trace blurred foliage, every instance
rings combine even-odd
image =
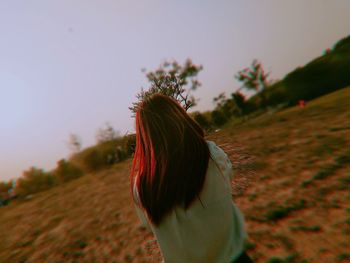
[[[210,131],[212,128],[212,123],[210,113],[211,112],[203,113],[197,111],[191,114],[191,115],[196,122],[206,131]]]
[[[102,141],[98,144],[94,146],[89,147],[76,154],[71,157],[72,162],[74,163],[84,171],[87,172],[91,172],[99,170],[105,168],[109,167],[114,164],[124,160],[130,156],[131,156],[134,150],[134,135],[126,135],[128,136],[119,137],[106,141]]]
[[[70,150],[74,153],[76,153],[80,151],[82,146],[82,144],[81,140],[79,136],[75,134],[70,134],[68,143],[67,143]]]
[[[136,146],[136,134],[130,134],[125,136],[124,137],[124,143],[122,149],[124,149],[126,152],[127,156],[132,156],[135,150]]]
[[[201,84],[196,77],[203,68],[202,66],[193,64],[192,60],[187,59],[183,65],[181,65],[175,60],[171,62],[165,61],[157,70],[148,72],[144,69],[141,71],[145,72],[150,85],[149,89],[145,91],[141,88],[141,92],[136,95],[137,99],[129,109],[135,114],[140,103],[145,99],[155,93],[160,93],[172,97],[178,101],[186,111],[190,108],[196,105],[196,99],[188,93],[197,89]]]
[[[226,123],[228,119],[227,118],[223,112],[219,110],[215,110],[213,111],[212,112],[211,117],[214,125],[218,126],[218,127]]]
[[[246,68],[238,72],[235,76],[235,78],[239,81],[243,83],[243,87],[250,90],[258,91],[263,90],[266,88],[267,84],[267,78],[269,74],[270,73],[265,73],[265,72],[262,66],[261,62],[255,59],[249,68]]]
[[[99,129],[98,130],[96,134],[96,140],[98,144],[114,140],[120,137],[120,132],[116,131],[111,124],[107,122],[105,125],[106,126]]]
[[[350,36],[337,42],[333,49],[329,49],[320,57],[315,59],[303,67],[299,67],[293,71],[286,75],[284,79],[272,83],[267,80],[268,75],[263,69],[262,65],[259,61],[254,60],[251,66],[240,71],[234,77],[243,83],[243,86],[234,93],[231,94],[231,99],[227,99],[223,93],[219,94],[213,101],[217,104],[212,114],[212,121],[214,125],[221,126],[234,117],[238,118],[242,116],[263,110],[262,113],[273,108],[280,109],[297,104],[299,100],[310,100],[345,87],[350,86]],[[257,92],[246,101],[243,96],[239,91],[243,88]]]
[[[99,144],[85,149],[72,155],[70,159],[68,160],[63,159],[57,162],[56,168],[50,172],[46,172],[42,169],[31,167],[28,171],[24,171],[22,176],[17,181],[15,189],[14,189],[16,196],[23,197],[48,189],[52,187],[78,178],[89,172],[93,172],[98,170],[107,168],[114,164],[124,160],[133,154],[135,147],[135,134],[130,134],[123,137],[119,137],[109,140],[102,140]],[[2,182],[0,184],[0,197],[11,188],[11,184]],[[108,136],[113,135],[108,129]],[[102,138],[107,138],[106,136]]]
[[[50,172],[46,172],[42,169],[36,168],[37,167],[32,167],[28,170],[23,172],[23,176],[19,178],[16,183],[15,191],[18,196],[25,196],[39,192],[55,186],[58,182],[57,178]]]
[[[61,160],[57,162],[57,167],[54,171],[54,174],[60,182],[66,182],[80,177],[84,174],[82,170],[75,165],[68,161],[64,159]]]
[[[255,59],[250,67],[239,71],[235,76],[244,86],[232,93],[228,99],[223,92],[213,99],[215,106],[214,110],[203,113],[197,111],[190,114],[207,132],[223,125],[234,118],[244,120],[246,116],[255,116],[264,113],[272,108],[279,109],[289,106],[293,106],[300,100],[310,100],[350,85],[350,35],[335,44],[334,48],[326,50],[324,54],[302,67],[298,68],[286,75],[284,79],[272,83],[266,80],[269,74],[265,72],[260,62]],[[46,172],[41,169],[33,167],[23,173],[22,177],[17,180],[15,188],[15,194],[24,196],[38,192],[79,177],[85,173],[92,172],[109,167],[114,164],[124,160],[133,154],[136,143],[135,134],[120,136],[108,122],[105,127],[98,130],[96,135],[97,145],[81,150],[81,141],[77,135],[71,134],[69,144],[74,153],[69,160],[61,160],[57,163],[57,167],[51,172]],[[188,58],[182,66],[176,61],[169,62],[165,61],[156,71],[144,71],[150,84],[148,92],[143,90],[136,96],[138,100],[129,109],[135,112],[140,102],[152,94],[158,92],[172,97],[179,101],[186,110],[196,105],[196,99],[188,93],[197,89],[201,84],[197,78],[198,73],[204,68],[200,65],[196,65]],[[313,179],[323,178],[350,160],[346,157],[336,159],[337,163],[331,167],[319,172]],[[11,182],[0,182],[0,199],[8,198],[9,191],[12,187]],[[268,216],[272,219],[280,217],[292,210],[289,208],[275,211]],[[257,93],[247,99],[240,91],[243,88],[253,90]],[[311,182],[303,182],[307,185]]]
[[[12,187],[12,182],[8,181],[9,182],[0,182],[0,197],[2,193],[7,193],[9,189],[10,190]]]
[[[0,182],[0,208],[3,205],[7,205],[10,198],[10,194],[9,192],[11,188],[12,190],[12,182],[10,181],[6,182]]]
[[[350,85],[350,35],[340,41],[330,50],[323,55],[315,59],[303,67],[299,67],[287,75],[283,81],[285,86],[286,86],[288,99],[291,106],[301,99],[306,100],[310,100],[345,87]]]
[[[266,98],[264,90],[265,90],[268,85],[268,82],[267,77],[269,76],[269,72],[267,74],[263,68],[262,63],[255,59],[254,59],[250,67],[248,67],[238,72],[235,76],[235,78],[239,81],[243,83],[242,89],[243,88],[244,88],[248,90],[252,90],[256,92],[261,96],[262,102],[261,106],[264,107],[266,106],[266,101],[265,103]]]
[[[247,110],[247,106],[246,99],[244,95],[238,91],[236,92],[231,94],[231,98],[232,100],[235,104],[239,112],[239,115],[241,115],[245,114]]]
[[[283,104],[288,104],[288,97],[286,89],[284,84],[283,81],[278,81],[268,86],[267,86],[265,90],[261,91],[261,93],[264,93],[262,97],[260,93],[255,94],[247,100],[247,108],[245,112],[245,113],[249,113],[260,109],[276,107]]]
[[[239,118],[248,113],[252,111],[253,108],[251,103],[247,101],[244,95],[238,91],[231,94],[231,98],[227,98],[225,94],[221,93],[216,97],[214,97],[213,101],[216,105],[214,110],[211,112],[211,116],[212,124],[217,127],[220,127],[234,117]]]

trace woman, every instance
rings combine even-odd
[[[230,182],[232,178],[232,165],[225,152],[213,142],[205,140],[203,131],[200,127],[186,112],[177,101],[167,96],[155,93],[140,104],[136,113],[136,147],[130,176],[131,190],[137,212],[142,222],[154,233],[160,248],[165,263],[206,263],[251,262],[249,258],[243,251],[244,241],[246,237],[244,226],[243,216],[233,202]]]

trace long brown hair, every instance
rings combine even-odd
[[[188,209],[195,198],[202,190],[208,165],[210,154],[208,146],[204,137],[204,132],[197,122],[191,118],[176,100],[164,95],[157,93],[144,100],[140,105],[136,113],[136,147],[130,177],[131,193],[133,193],[134,182],[136,178],[136,187],[140,200],[140,204],[146,211],[150,220],[154,225],[158,226],[165,215],[167,215],[174,207],[179,206]],[[132,194],[135,203],[138,203],[134,194]]]

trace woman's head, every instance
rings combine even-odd
[[[202,188],[204,181],[209,159],[209,150],[205,140],[203,130],[186,112],[175,99],[159,94],[154,94],[146,99],[140,104],[136,114],[136,147],[131,174],[131,187],[133,187],[134,178],[136,169],[138,170],[136,174],[137,178],[136,183],[140,198],[141,204],[147,212],[151,220],[154,224],[158,224],[164,215],[177,205],[183,205],[187,208]]]

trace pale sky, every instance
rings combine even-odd
[[[350,0],[246,0],[216,1],[192,0],[160,1],[79,0],[0,0],[0,7],[0,169],[0,181],[21,176],[22,172],[32,166],[52,170],[59,159],[68,157],[70,152],[66,143],[71,133],[79,135],[84,148],[94,144],[96,131],[107,122],[122,133],[133,130],[133,120],[128,109],[141,87],[147,88],[147,82],[140,68],[155,69],[166,59],[174,59],[181,63],[190,57],[195,64],[201,64],[205,68],[197,75],[203,85],[193,95],[201,100],[195,110],[207,110],[213,108],[212,98],[224,91],[228,96],[240,86],[233,75],[250,64],[255,57],[260,60],[273,79],[283,78],[286,73],[320,55],[337,41],[350,34]]]

